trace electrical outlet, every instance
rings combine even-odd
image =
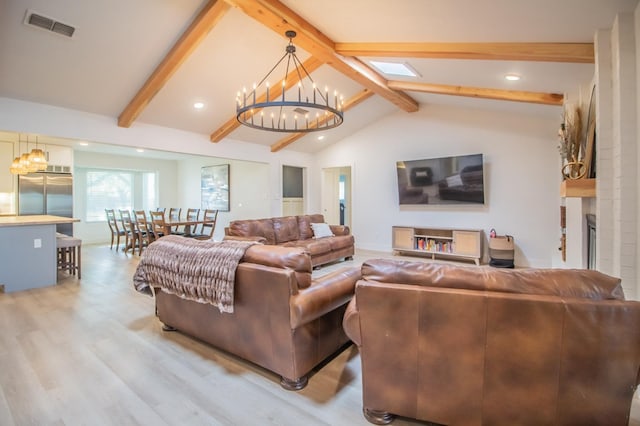
[[[42,246],[42,240],[38,238],[36,239],[34,239],[34,248],[41,248]]]

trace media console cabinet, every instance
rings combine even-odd
[[[392,226],[392,246],[395,255],[399,253],[422,255],[430,255],[433,260],[437,256],[447,256],[472,260],[479,266],[482,256],[482,230],[459,229],[424,227],[398,226]]]

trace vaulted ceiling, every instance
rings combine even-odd
[[[78,2],[63,0],[0,0],[0,96],[54,105],[113,117],[122,128],[147,123],[210,135],[211,143],[232,143],[239,140],[270,146],[273,152],[284,148],[312,153],[343,138],[383,116],[399,110],[409,114],[431,103],[559,116],[563,97],[591,80],[594,69],[593,37],[598,28],[610,28],[617,13],[633,11],[639,0],[348,0],[135,0],[89,0]],[[262,78],[282,55],[288,42],[283,33],[291,28],[299,34],[294,40],[301,60],[306,61],[314,79],[345,95],[345,123],[337,129],[326,131],[322,142],[317,142],[317,135],[285,135],[238,126],[235,120],[235,93]],[[30,11],[76,28],[71,38],[23,23]],[[387,76],[371,67],[371,60],[407,63],[420,74],[415,78]],[[505,74],[519,74],[520,81],[506,81]],[[204,102],[204,109],[193,109],[194,102]]]

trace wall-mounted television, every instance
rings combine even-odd
[[[484,192],[484,181],[483,158],[482,154],[473,154],[447,157],[431,158],[396,162],[399,201],[399,205],[453,204],[484,204],[485,199]]]

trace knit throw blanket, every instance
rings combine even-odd
[[[256,243],[241,241],[229,241],[215,242],[211,240],[199,240],[177,236],[169,235],[161,238],[148,246],[141,257],[133,278],[134,288],[141,293],[152,295],[152,287],[188,300],[215,305],[222,312],[233,313],[235,271],[247,248]]]

